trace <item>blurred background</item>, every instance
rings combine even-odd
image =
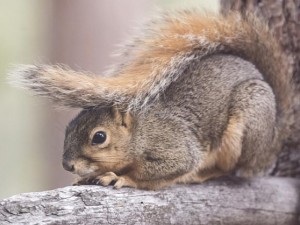
[[[57,110],[47,100],[32,96],[29,92],[10,86],[6,79],[7,73],[12,66],[18,64],[46,63],[51,64],[59,63],[66,64],[74,70],[85,70],[100,74],[117,59],[110,57],[113,51],[117,49],[117,45],[130,37],[136,27],[151,16],[159,9],[172,9],[196,7],[208,11],[218,11],[218,0],[112,0],[87,0],[83,1],[79,0],[0,0],[0,160],[0,199],[5,198],[18,193],[38,191],[62,187],[70,184],[74,178],[71,174],[63,169],[61,163],[65,127],[78,110]]]

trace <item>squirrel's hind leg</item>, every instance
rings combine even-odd
[[[274,158],[276,152],[274,148],[274,141],[276,138],[276,108],[274,95],[269,85],[263,81],[254,79],[245,82],[236,87],[232,93],[231,104],[229,113],[228,124],[222,136],[221,144],[216,149],[212,149],[203,156],[197,170],[178,178],[177,183],[201,183],[206,180],[222,176],[234,172],[238,175],[243,176],[251,176],[265,170],[271,163]]]
[[[276,154],[274,143],[276,139],[276,107],[274,94],[270,86],[265,82],[261,80],[249,80],[238,86],[233,92],[233,106],[230,113],[233,115],[241,115],[244,122],[244,127],[242,143],[241,155],[235,167],[236,173],[238,175],[248,177],[263,172],[270,166]]]

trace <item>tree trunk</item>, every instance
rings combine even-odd
[[[225,14],[231,10],[236,10],[243,13],[247,11],[254,12],[267,21],[270,27],[284,48],[286,55],[286,62],[289,68],[286,72],[292,74],[297,87],[297,91],[293,99],[293,109],[295,113],[291,119],[291,124],[290,128],[291,132],[290,138],[283,143],[283,148],[273,169],[270,173],[270,175],[295,177],[300,178],[300,0],[221,0],[221,12]]]
[[[30,193],[17,195],[0,202],[0,224],[121,224],[163,224],[232,225],[275,225],[293,225],[300,224],[299,215],[300,181],[292,178],[280,178],[271,177],[267,178],[258,178],[250,180],[244,180],[235,178],[221,179],[207,182],[200,185],[180,185],[159,191],[147,191],[125,188],[118,190],[96,186],[75,186],[37,193]]]

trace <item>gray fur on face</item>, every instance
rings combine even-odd
[[[104,107],[98,106],[100,107],[94,107],[89,109],[85,109],[80,112],[69,124],[66,129],[65,135],[64,148],[64,157],[70,160],[75,159],[81,155],[80,153],[83,147],[89,145],[89,136],[91,131],[96,127],[101,125],[105,125],[111,121],[112,121],[112,113],[110,107]]]

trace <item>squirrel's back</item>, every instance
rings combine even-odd
[[[219,142],[228,122],[228,115],[234,89],[244,82],[253,79],[263,80],[263,76],[259,72],[254,65],[236,56],[225,54],[216,54],[199,60],[195,59],[186,70],[184,75],[179,78],[170,85],[160,97],[158,101],[161,107],[160,111],[164,111],[168,114],[180,115],[181,120],[185,122],[190,127],[194,127],[195,131],[200,132],[207,138],[213,138]]]

